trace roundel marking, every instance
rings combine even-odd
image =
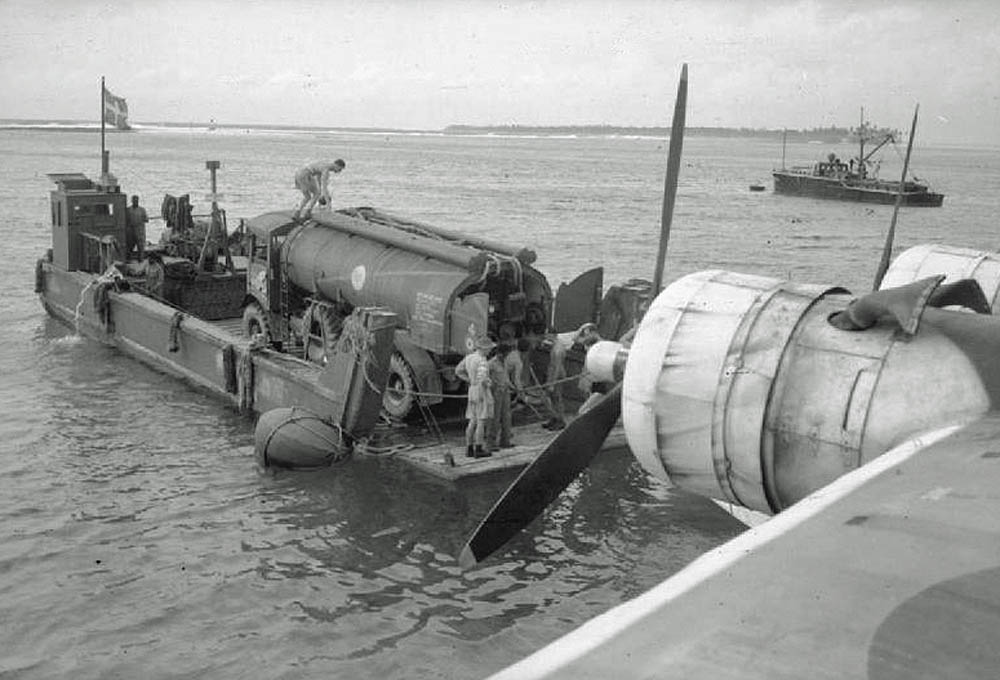
[[[352,271],[350,277],[351,284],[355,291],[360,291],[364,286],[366,279],[366,269],[364,265],[357,265]]]

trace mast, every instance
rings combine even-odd
[[[101,78],[101,99],[100,103],[99,116],[101,123],[101,148],[102,170],[102,177],[108,174],[108,160],[105,143],[105,79],[103,75]]]
[[[859,136],[859,144],[860,144],[858,160],[858,170],[859,176],[863,178],[867,177],[867,172],[863,169],[865,164],[864,143],[865,138],[864,121],[864,111],[863,106],[860,109]]]
[[[784,128],[783,131],[782,156],[782,170],[784,171],[786,168],[786,164],[785,160],[786,156],[787,128]]]

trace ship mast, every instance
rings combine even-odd
[[[867,172],[863,169],[865,166],[864,141],[865,141],[864,118],[864,111],[863,106],[860,109],[859,136],[859,142],[860,146],[858,160],[858,173],[863,178],[867,177]]]
[[[105,142],[105,79],[103,75],[101,78],[101,96],[99,112],[99,116],[101,124],[101,148],[102,170],[102,177],[106,176],[108,172],[108,159]]]

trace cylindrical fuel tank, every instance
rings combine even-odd
[[[896,257],[887,271],[880,288],[887,289],[907,284],[926,277],[942,274],[946,276],[946,283],[964,279],[974,279],[979,283],[994,314],[1000,313],[1000,253],[948,246],[939,244],[923,244],[909,248]]]
[[[953,422],[958,416],[988,410],[989,399],[968,357],[934,327],[923,327],[917,337],[902,342],[894,324],[884,323],[863,331],[841,331],[826,321],[830,315],[845,308],[852,298],[845,290],[714,270],[684,276],[661,293],[648,310],[630,348],[623,379],[623,421],[631,450],[647,471],[691,491],[765,512],[777,512],[880,454],[916,432]]]
[[[534,294],[542,304],[549,288],[541,273],[511,256],[490,253],[443,240],[436,240],[334,212],[317,218],[290,232],[283,247],[282,261],[287,263],[287,275],[293,284],[313,294],[317,293],[329,300],[345,300],[355,306],[385,306],[398,315],[401,326],[408,327],[414,315],[430,323],[444,324],[449,302],[456,295],[481,280],[506,274],[524,280],[524,289],[530,298]]]

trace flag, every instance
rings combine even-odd
[[[128,109],[126,100],[113,94],[105,88],[103,96],[104,106],[104,122],[120,129],[130,129],[128,122]]]

